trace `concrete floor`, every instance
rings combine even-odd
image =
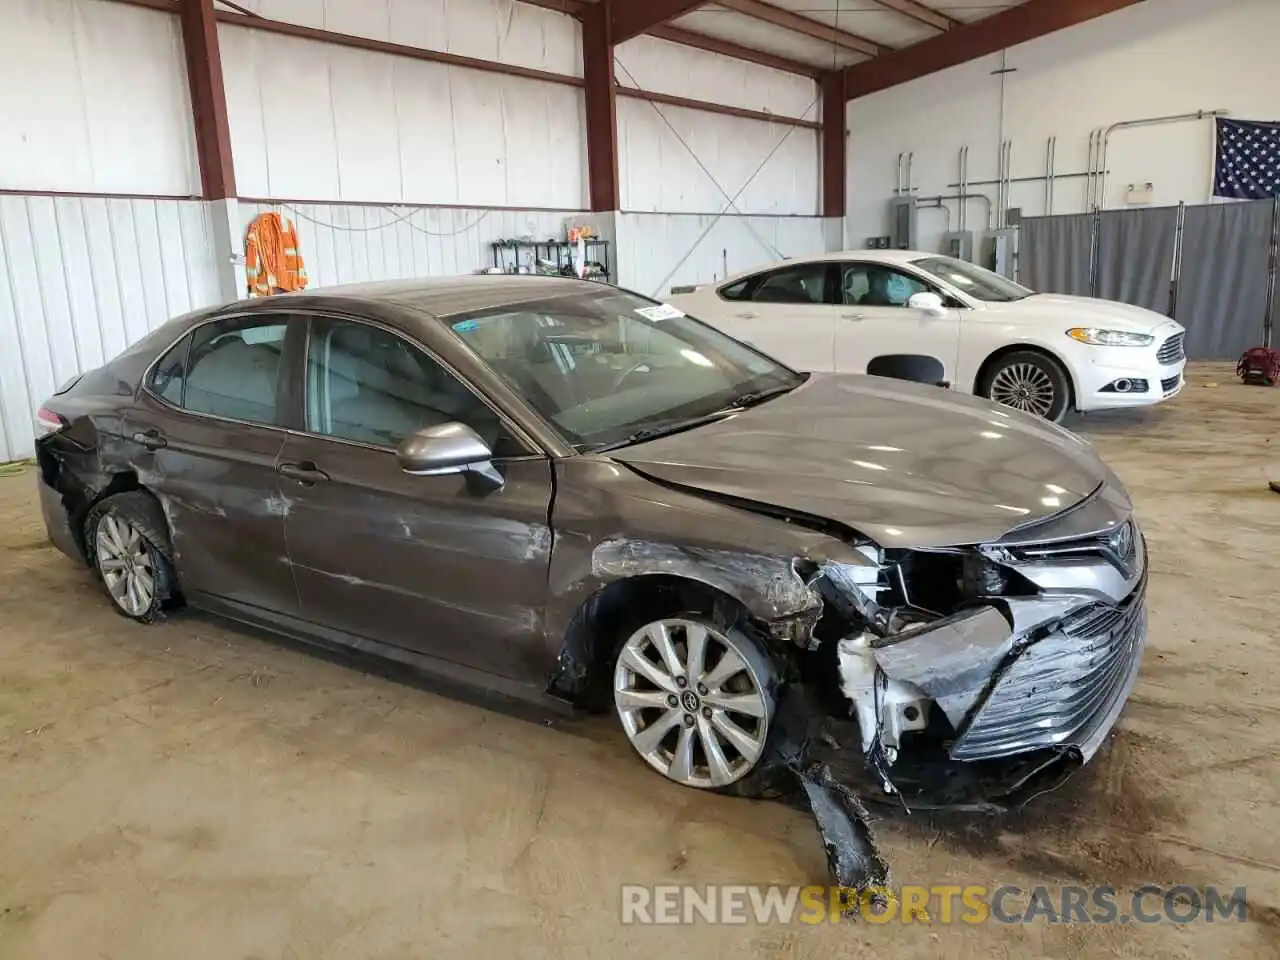
[[[1003,825],[894,817],[876,828],[897,880],[906,883],[1113,884],[1124,889],[1146,882],[1248,886],[1250,923],[1206,925],[892,925],[623,927],[618,920],[621,883],[824,883],[824,861],[810,817],[779,805],[727,799],[672,787],[641,764],[605,723],[565,732],[472,706],[190,614],[142,628],[115,615],[92,578],[45,544],[30,471],[0,480],[0,958],[195,959],[651,956],[663,951],[706,957],[1280,957],[1280,689],[1280,497],[1266,490],[1267,475],[1280,478],[1280,391],[1241,387],[1224,365],[1194,369],[1184,395],[1156,411],[1078,421],[1130,486],[1148,534],[1153,562],[1150,647],[1135,694],[1109,749],[1069,787]]]

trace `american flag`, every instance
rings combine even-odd
[[[1237,121],[1218,118],[1216,122],[1216,149],[1214,191],[1216,196],[1237,199],[1266,199],[1280,194],[1280,123]]]

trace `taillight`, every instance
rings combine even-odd
[[[64,429],[68,424],[67,420],[55,412],[51,411],[44,406],[37,410],[35,417],[35,430],[37,439],[45,437]]]

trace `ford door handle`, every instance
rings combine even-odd
[[[314,463],[306,461],[300,463],[283,463],[277,466],[277,473],[283,477],[293,480],[305,486],[310,486],[318,482],[326,481],[330,479],[329,475],[316,467]]]
[[[143,432],[142,431],[134,433],[132,439],[147,449],[152,451],[161,449],[167,446],[167,439],[158,431],[153,429]]]
[[[849,321],[861,321],[866,319],[866,315],[859,313],[842,313],[840,318]]]
[[[758,317],[758,314],[753,312],[748,311],[746,312],[740,312],[734,315],[738,318],[745,319],[754,319]]]

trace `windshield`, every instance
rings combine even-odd
[[[912,261],[915,266],[949,284],[977,300],[988,302],[1011,302],[1029,297],[1035,292],[995,273],[967,262],[949,257],[933,257]]]
[[[596,290],[445,318],[455,333],[579,450],[635,441],[642,431],[675,429],[741,403],[757,402],[800,385],[805,377],[673,308],[603,284]]]

